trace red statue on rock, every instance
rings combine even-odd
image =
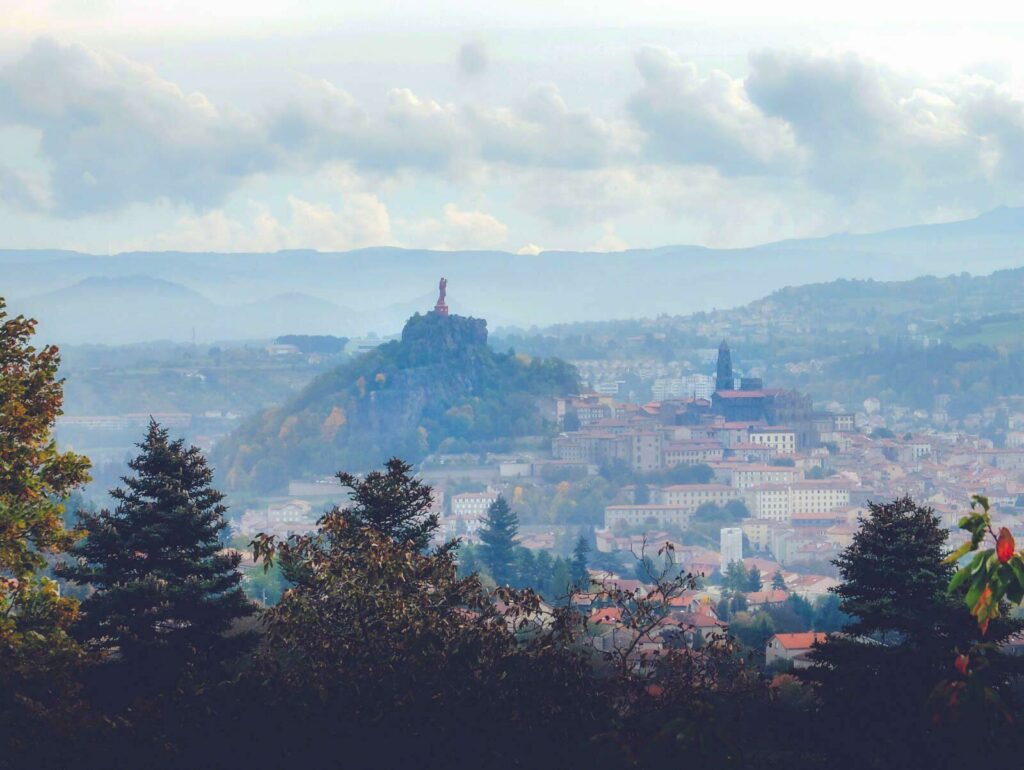
[[[448,316],[448,307],[445,302],[447,282],[446,278],[442,277],[439,283],[439,297],[434,309],[435,312],[443,316]]]

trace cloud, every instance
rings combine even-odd
[[[557,87],[551,83],[533,86],[524,102],[513,108],[472,108],[468,110],[467,121],[469,131],[479,144],[480,157],[485,161],[530,167],[577,168],[600,168],[615,160],[622,160],[634,155],[640,138],[636,131],[624,121],[612,121],[601,119],[588,110],[574,110],[569,108]]]
[[[515,251],[517,255],[529,255],[534,256],[542,253],[545,249],[537,244],[529,243]]]
[[[748,97],[743,82],[716,70],[702,77],[694,64],[683,61],[673,53],[661,47],[646,46],[636,55],[636,65],[643,80],[643,87],[629,99],[628,110],[647,135],[645,153],[652,161],[713,166],[726,173],[759,173],[792,165],[799,155],[791,127],[784,121],[765,114]]]
[[[1024,192],[1024,100],[1012,84],[976,74],[928,80],[849,52],[770,50],[753,53],[746,77],[702,70],[666,48],[644,47],[634,57],[640,82],[628,99],[601,109],[574,103],[553,83],[534,84],[509,104],[440,101],[402,87],[363,101],[327,79],[304,79],[292,98],[244,113],[179,86],[148,67],[113,53],[43,39],[0,70],[0,124],[31,137],[30,150],[12,145],[0,160],[0,201],[9,212],[21,208],[55,220],[106,215],[142,204],[149,211],[172,212],[182,230],[156,237],[166,244],[211,244],[209,248],[346,248],[399,241],[450,248],[495,248],[528,240],[504,223],[528,216],[531,238],[576,246],[597,225],[612,221],[635,243],[643,219],[660,240],[678,231],[716,244],[776,231],[794,236],[840,228],[868,229],[953,211],[969,213],[1020,199]],[[382,190],[393,192],[409,210],[442,212],[395,234]],[[238,218],[238,198],[256,188],[272,190],[276,201],[291,193],[284,213],[257,205]],[[339,200],[318,181],[331,168],[343,168],[356,180]],[[484,211],[444,202],[486,199],[504,206]]]
[[[332,160],[351,161],[358,169],[388,171],[407,168],[437,171],[449,165],[469,141],[454,106],[420,98],[409,89],[397,88],[390,91],[386,106],[379,114],[371,114],[346,91],[323,79],[305,79],[297,96],[291,103],[270,118],[270,140],[297,161],[319,163]]]
[[[588,247],[587,251],[604,252],[619,252],[629,249],[629,244],[615,233],[614,226],[607,223],[604,227],[605,232],[602,237]]]
[[[40,131],[40,150],[51,166],[47,199],[55,214],[73,216],[124,207],[132,203],[157,201],[186,202],[206,207],[218,204],[240,179],[268,167],[270,162],[257,126],[243,116],[220,110],[200,93],[186,93],[148,68],[116,54],[40,39],[20,59],[0,70],[0,124],[26,125]]]
[[[128,245],[124,250],[166,250],[236,252],[269,252],[285,249],[314,249],[322,251],[341,251],[393,243],[390,216],[384,204],[374,196],[366,193],[348,194],[339,210],[326,203],[309,201],[293,196],[288,197],[289,217],[283,221],[276,218],[266,206],[255,202],[250,202],[250,217],[244,220],[232,218],[223,209],[216,209],[201,215],[191,215],[180,218],[171,230]]]
[[[45,179],[41,179],[36,176],[0,165],[0,200],[21,209],[41,209],[49,206],[49,190]]]
[[[822,54],[769,51],[751,56],[751,73],[745,84],[752,101],[765,113],[785,121],[809,156],[805,169],[807,176],[824,189],[849,197],[864,191],[908,186],[922,192],[941,184],[962,184],[976,177],[984,138],[972,132],[963,119],[964,100],[970,96],[958,80],[936,85],[917,83],[878,64],[851,53]]]
[[[460,46],[458,54],[458,64],[461,74],[468,77],[476,76],[484,72],[489,65],[489,58],[486,47],[482,41],[469,41]]]
[[[441,219],[426,219],[411,225],[410,232],[417,240],[435,244],[431,247],[441,250],[493,250],[502,248],[508,237],[508,226],[491,214],[477,210],[462,210],[454,203],[448,203],[444,207]]]
[[[612,158],[627,153],[638,138],[625,123],[604,121],[586,110],[571,110],[555,85],[534,86],[524,101],[512,108],[445,104],[420,97],[408,89],[392,89],[386,109],[373,115],[358,104],[352,96],[329,81],[307,79],[296,99],[272,118],[271,137],[278,146],[298,159],[345,160],[364,170],[387,172],[409,169],[449,172],[463,165],[482,162],[541,167],[600,167]]]

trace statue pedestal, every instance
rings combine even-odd
[[[434,312],[442,316],[448,316],[449,314],[448,307],[446,303],[439,302],[435,305]]]

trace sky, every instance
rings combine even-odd
[[[770,18],[758,2],[412,2],[177,0],[0,0],[0,248],[65,248],[100,253],[134,250],[249,251],[309,248],[331,251],[386,245],[412,248],[611,251],[688,243],[719,247],[962,219],[1001,205],[1024,205],[1024,9],[1007,12],[1002,3],[773,3]]]

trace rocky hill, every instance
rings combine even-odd
[[[394,455],[416,462],[434,450],[458,451],[482,449],[504,439],[546,433],[554,428],[548,416],[551,396],[575,392],[579,386],[574,368],[559,359],[535,359],[494,351],[488,346],[486,320],[431,312],[408,319],[400,340],[390,342],[315,379],[290,402],[257,414],[217,446],[213,457],[221,481],[227,489],[269,493],[283,488],[289,479],[327,475],[342,469],[354,471],[367,469]]]

